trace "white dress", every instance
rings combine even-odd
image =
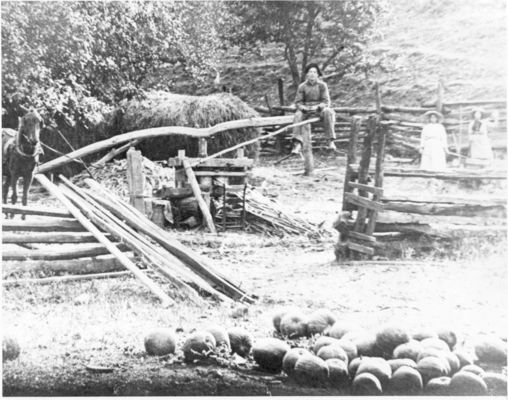
[[[474,159],[489,161],[494,159],[492,148],[490,141],[488,137],[487,128],[488,123],[485,119],[481,121],[473,121],[470,123],[468,131],[470,140],[470,157]]]
[[[422,151],[420,169],[427,170],[440,171],[446,169],[446,158],[447,140],[445,128],[441,123],[429,123],[422,128],[420,149],[421,147]]]

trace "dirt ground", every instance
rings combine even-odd
[[[303,168],[300,160],[292,160],[274,169],[272,158],[263,158],[261,166],[253,172],[263,183],[258,187],[304,218],[322,225],[329,233],[318,239],[290,236],[281,238],[234,232],[213,235],[202,232],[174,232],[182,242],[209,259],[211,264],[259,299],[254,305],[222,304],[193,305],[180,299],[168,285],[161,285],[177,299],[177,306],[162,310],[157,300],[134,278],[125,277],[113,279],[3,288],[2,317],[3,331],[17,338],[22,349],[19,359],[3,364],[3,394],[28,396],[49,395],[333,395],[348,394],[334,389],[313,389],[290,382],[282,375],[272,375],[257,371],[252,361],[239,358],[223,359],[208,365],[183,365],[181,350],[171,357],[148,357],[144,351],[143,338],[150,329],[163,326],[177,331],[180,348],[187,335],[194,330],[213,325],[246,327],[256,339],[273,335],[272,314],[281,307],[297,306],[307,313],[319,308],[327,307],[341,318],[353,320],[371,331],[386,322],[401,322],[410,330],[422,327],[450,327],[465,341],[479,333],[493,333],[506,339],[507,305],[506,232],[462,234],[453,243],[423,238],[416,243],[404,242],[393,244],[399,250],[397,259],[379,259],[372,262],[336,262],[333,249],[338,234],[330,228],[340,208],[345,160],[324,154],[316,158],[316,168],[333,168],[316,172],[312,178],[296,175]],[[459,189],[470,195],[478,192],[499,195],[505,188],[499,183],[487,184],[477,190],[455,186],[386,179],[386,191],[420,194],[423,190],[456,195]],[[100,374],[85,369],[89,364],[111,367],[113,372]],[[49,199],[38,199],[46,205]]]

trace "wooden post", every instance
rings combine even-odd
[[[354,116],[351,122],[351,129],[347,156],[346,169],[344,181],[344,185],[342,205],[342,211],[352,211],[353,207],[345,201],[345,194],[353,191],[349,186],[349,183],[353,174],[353,172],[350,167],[351,164],[356,164],[357,160],[356,154],[357,150],[358,134],[360,129],[361,121],[360,117]]]
[[[52,183],[42,174],[38,174],[34,176],[52,195],[56,197],[83,226],[96,237],[98,241],[102,244],[120,261],[122,265],[130,271],[161,300],[164,307],[167,307],[174,304],[174,301],[158,286],[149,278],[123,253],[91,222],[87,219],[79,209],[61,192],[57,186]]]
[[[144,197],[144,176],[143,171],[142,156],[140,151],[138,151],[131,147],[127,152],[127,177],[129,189],[130,202],[135,208],[144,213],[145,212]]]
[[[284,91],[283,82],[283,78],[278,78],[278,90],[279,100],[280,106],[284,106]]]
[[[436,108],[438,112],[443,113],[443,106],[444,88],[441,80],[438,81],[437,91],[437,95]]]
[[[459,105],[459,131],[458,135],[457,148],[456,153],[459,153],[457,154],[462,155],[462,151],[461,153],[462,147],[462,120],[463,116],[462,107],[463,106]],[[460,165],[463,165],[464,163],[462,158],[460,157],[459,156],[459,161]]]
[[[302,135],[303,143],[302,150],[304,158],[304,176],[312,176],[314,169],[314,163],[312,150],[311,129],[311,125],[310,124],[302,126]]]
[[[377,125],[378,117],[372,116],[368,118],[367,134],[364,139],[363,146],[364,147],[358,173],[358,183],[362,184],[366,184],[369,172],[369,168],[372,151],[372,144],[378,124]],[[359,208],[358,211],[354,230],[358,232],[363,232],[365,221],[367,214],[367,208]],[[359,196],[365,197],[367,196],[367,192],[363,190],[358,190]]]
[[[194,195],[197,200],[207,226],[211,233],[217,234],[210,211],[203,197],[197,181],[193,171],[191,165],[187,159],[183,159],[183,164],[187,177],[193,191]]]
[[[375,91],[376,110],[376,112],[379,114],[377,115],[381,115],[382,111],[381,97],[380,95],[379,84],[380,83],[376,82],[374,87]]]
[[[378,125],[377,134],[378,132],[378,144],[376,158],[375,180],[374,185],[378,188],[382,188],[384,175],[384,159],[386,139],[386,131],[387,127],[382,125]],[[365,233],[370,236],[374,233],[377,218],[378,214],[378,210],[370,210],[368,214],[369,219]],[[374,192],[372,200],[377,202],[381,200],[382,195],[378,191]]]
[[[237,149],[237,158],[245,158],[244,149],[245,148],[241,148]]]
[[[198,141],[198,157],[205,157],[208,155],[207,152],[207,139],[205,138],[199,138]]]

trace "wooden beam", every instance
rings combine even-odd
[[[192,169],[191,165],[187,160],[183,160],[183,164],[188,180],[202,213],[207,226],[211,233],[216,234],[216,229],[209,209],[203,197],[198,183],[195,175]]]
[[[370,235],[365,234],[354,231],[349,231],[348,233],[350,237],[359,240],[361,240],[372,243],[376,243],[377,241],[375,237]]]
[[[199,168],[215,168],[219,167],[224,168],[230,167],[239,168],[252,167],[254,164],[254,160],[247,158],[219,158],[211,159],[207,161],[201,161],[201,158],[190,158],[190,157],[186,159],[192,164],[199,161]],[[176,157],[168,159],[168,167],[183,167],[183,159]]]
[[[43,186],[64,205],[75,218],[90,232],[120,261],[122,265],[129,270],[153,293],[161,300],[163,306],[166,307],[173,305],[174,301],[156,284],[149,278],[123,253],[115,246],[111,242],[96,226],[89,221],[77,207],[72,204],[69,200],[58,188],[42,174],[36,174],[35,179]]]
[[[46,220],[29,221],[11,220],[2,220],[2,231],[28,231],[39,232],[84,231],[86,230],[78,221],[69,219],[63,219],[49,218]]]
[[[370,200],[364,197],[350,193],[346,193],[345,196],[346,201],[356,205],[359,207],[362,207],[371,210],[379,211],[383,211],[384,210],[384,206],[382,203]]]
[[[131,147],[127,152],[127,169],[126,173],[127,177],[130,202],[135,208],[144,213],[145,212],[144,195],[144,183],[143,162],[141,152]]]
[[[244,176],[248,173],[245,171],[206,171],[196,170],[198,171],[194,171],[194,175],[197,176],[225,176],[223,177],[230,176]]]
[[[88,257],[94,257],[109,254],[109,251],[102,245],[93,245],[79,248],[74,247],[73,249],[69,250],[40,249],[34,250],[21,249],[13,250],[3,250],[2,254],[3,260],[25,260],[29,259],[34,260],[65,260]],[[128,250],[128,247],[122,244],[114,243],[118,250],[122,252]]]
[[[377,187],[382,187],[384,178],[384,161],[386,138],[386,127],[379,125],[377,131],[377,146],[376,159],[375,174],[374,185]],[[368,215],[368,221],[367,226],[365,232],[368,235],[372,235],[374,231],[378,215],[378,210],[372,210]],[[379,203],[382,194],[378,193],[374,193],[372,200]]]
[[[373,193],[377,194],[381,196],[383,195],[383,188],[358,183],[354,182],[349,182],[348,185],[351,188],[355,188],[366,192]]]
[[[351,123],[350,139],[349,139],[347,155],[346,170],[344,180],[344,184],[342,204],[342,211],[351,211],[352,207],[345,201],[345,194],[350,192],[354,189],[350,186],[352,178],[352,171],[349,165],[356,163],[357,158],[356,154],[358,145],[358,133],[360,128],[361,120],[359,117],[354,117]]]
[[[72,215],[64,210],[53,209],[49,208],[42,208],[31,206],[18,206],[3,204],[2,207],[2,213],[6,213],[28,215],[46,216],[53,217],[68,218],[72,218]]]
[[[100,159],[90,165],[93,167],[98,167],[108,162],[117,156],[128,150],[130,147],[134,147],[138,144],[139,144],[141,140],[134,140],[118,148],[110,150],[107,154]]]
[[[386,211],[393,211],[425,215],[448,216],[458,216],[471,217],[491,215],[496,215],[501,218],[506,217],[506,205],[501,205],[487,204],[483,205],[475,204],[467,204],[433,203],[411,202],[383,201],[383,206]]]
[[[278,81],[278,90],[279,102],[280,106],[284,106],[284,91],[283,78],[279,77],[277,81]]]
[[[117,271],[119,272],[99,273],[91,274],[71,275],[54,277],[40,278],[14,279],[2,280],[2,285],[7,286],[13,286],[29,284],[49,284],[67,282],[79,280],[102,279],[107,279],[111,278],[124,277],[133,274],[129,271]]]
[[[255,143],[259,141],[264,140],[277,135],[283,132],[288,130],[288,129],[313,123],[318,122],[321,118],[312,118],[307,120],[296,123],[293,123],[268,134],[243,142],[226,149],[220,151],[214,154],[191,163],[190,164],[192,168],[204,162],[242,147]],[[292,118],[294,116],[287,116]]]
[[[36,169],[35,173],[43,173],[62,166],[78,158],[86,156],[90,154],[134,140],[139,140],[158,137],[181,135],[192,137],[209,137],[217,133],[232,130],[279,125],[291,123],[293,119],[292,115],[286,116],[262,117],[255,117],[246,119],[224,122],[209,128],[199,128],[183,127],[177,126],[152,128],[135,131],[115,136],[109,139],[93,143],[77,150],[57,158],[41,165]]]
[[[111,255],[97,257],[66,260],[34,260],[12,261],[3,260],[2,265],[2,276],[4,279],[13,276],[20,275],[44,273],[44,275],[51,274],[59,274],[66,273],[71,274],[94,273],[120,271],[126,270],[119,261]],[[132,253],[125,254],[129,259],[134,260],[134,257]]]
[[[345,244],[349,249],[354,251],[359,252],[372,256],[374,255],[374,249],[370,247],[366,246],[356,243],[350,241],[346,241]]]
[[[22,233],[18,233],[2,232],[2,243],[6,244],[9,243],[53,243],[57,244],[64,243],[93,243],[98,241],[90,232],[78,232],[72,233],[68,232],[64,233],[56,232],[37,232],[28,234]]]
[[[304,159],[304,176],[312,176],[314,169],[314,160],[312,151],[311,134],[311,124],[306,125],[302,126],[301,130],[302,134],[302,139],[303,143],[302,146],[302,151]]]

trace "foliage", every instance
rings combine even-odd
[[[325,73],[339,75],[360,64],[364,68],[367,64],[363,55],[366,42],[372,34],[376,19],[384,9],[383,0],[344,0],[340,1],[265,1],[229,2],[230,11],[234,17],[231,22],[236,24],[235,34],[230,41],[244,49],[255,48],[262,43],[275,43],[283,45],[284,57],[288,64],[295,86],[300,83],[303,70],[308,63],[317,61]]]
[[[219,43],[217,31],[223,21],[221,4],[170,1],[158,2],[143,1],[113,2],[86,1],[72,2],[13,2],[2,2],[2,102],[5,125],[16,125],[12,115],[19,115],[19,104],[46,108],[45,117],[51,121],[61,114],[70,121],[82,117],[86,119],[88,115],[78,115],[80,111],[77,106],[82,99],[92,95],[104,103],[113,103],[126,93],[135,94],[143,89],[147,78],[154,70],[167,67],[182,68],[186,77],[199,81],[217,62]]]

